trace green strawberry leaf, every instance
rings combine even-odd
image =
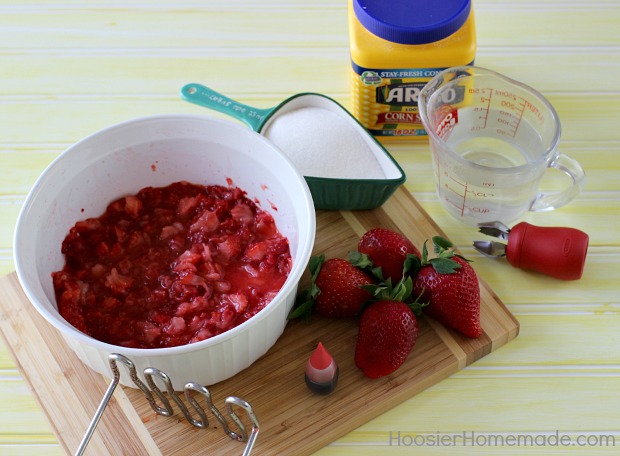
[[[363,285],[359,287],[368,292],[372,295],[374,299],[386,299],[389,295],[391,286],[384,282],[383,283]]]
[[[409,275],[415,275],[419,270],[422,266],[422,262],[420,258],[416,255],[411,254],[407,253],[403,266],[403,277]]]
[[[448,258],[442,258],[438,257],[430,260],[430,264],[431,264],[437,273],[444,274],[449,274],[456,273],[459,268],[462,266],[457,262]]]
[[[393,290],[391,294],[392,299],[400,301],[405,301],[409,299],[413,290],[413,281],[410,277],[406,277],[398,282],[396,286]]]
[[[428,252],[427,243],[428,241],[426,240],[423,245],[422,254],[422,263],[423,265],[428,264]]]
[[[368,270],[374,266],[372,261],[369,256],[358,251],[349,251],[349,259],[350,263],[357,267],[361,269]]]
[[[423,250],[423,254],[421,262],[421,267],[430,264],[438,273],[445,274],[451,274],[456,272],[462,266],[451,258],[458,257],[470,263],[470,261],[459,254],[455,253],[455,248],[452,242],[440,236],[433,236],[432,239],[434,250],[436,257],[428,260],[428,253],[427,244],[428,240],[424,242]]]
[[[448,250],[454,247],[454,244],[450,241],[440,236],[433,236],[432,239],[434,246],[434,250],[436,254],[438,254],[445,250]]]
[[[325,260],[324,254],[319,254],[321,255],[311,257],[308,264],[308,269],[311,274],[311,280],[313,284],[316,279]]]
[[[471,263],[474,261],[472,260],[471,260],[459,254],[457,254],[453,255],[469,263]]]
[[[386,300],[407,301],[410,297],[413,290],[413,281],[410,276],[402,279],[394,286],[392,285],[391,278],[389,278],[385,281],[377,284],[362,285],[361,288],[369,292],[373,296],[373,300]]]
[[[451,258],[455,256],[455,254],[453,250],[443,250],[438,254],[437,258],[442,258],[447,259]]]
[[[381,267],[375,267],[372,261],[369,256],[358,251],[349,251],[349,261],[352,265],[357,267],[369,273],[376,279],[380,282],[385,281],[382,271]]]
[[[423,315],[423,311],[424,307],[428,306],[430,302],[420,302],[420,300],[424,294],[425,290],[425,288],[424,287],[418,296],[417,296],[413,302],[409,303],[408,304],[408,305],[413,312],[416,317],[419,317]]]
[[[289,320],[298,319],[296,318],[301,318],[305,321],[308,321],[312,312],[314,305],[314,299],[310,299],[301,302],[301,303],[292,309],[287,318]]]
[[[385,280],[382,272],[382,268],[380,267],[374,267],[369,271],[374,278],[376,279],[380,282],[384,282]],[[387,279],[390,280],[390,278]]]
[[[288,320],[299,318],[302,318],[306,321],[308,321],[313,309],[316,297],[320,294],[320,289],[315,283],[318,275],[325,260],[325,256],[323,254],[311,257],[308,264],[308,269],[311,275],[311,283],[309,288],[302,291],[297,296],[295,305],[287,317]]]

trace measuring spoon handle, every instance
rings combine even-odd
[[[180,94],[183,99],[190,102],[228,115],[242,121],[255,131],[259,131],[266,117],[272,112],[274,108],[262,109],[256,108],[236,101],[205,86],[197,83],[190,83],[181,88]]]

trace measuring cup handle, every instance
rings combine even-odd
[[[228,115],[242,121],[255,131],[259,131],[266,117],[274,108],[260,109],[236,101],[209,88],[203,85],[195,83],[190,83],[181,88],[180,93],[181,97],[187,101]]]
[[[563,206],[575,198],[581,190],[585,182],[585,173],[581,165],[574,159],[564,154],[560,154],[549,164],[549,168],[554,168],[564,172],[572,181],[570,185],[562,191],[549,193],[541,193],[532,204],[530,211],[538,212],[552,210]]]

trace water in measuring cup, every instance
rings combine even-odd
[[[471,162],[484,167],[467,167],[444,163],[437,168],[439,182],[438,189],[439,195],[448,211],[459,220],[472,225],[485,221],[501,220],[508,223],[517,219],[528,210],[537,194],[537,176],[529,176],[518,179],[508,177],[499,170],[528,164],[538,157],[543,146],[540,134],[524,119],[512,119],[510,123],[517,127],[493,124],[500,112],[489,111],[485,118],[481,119],[480,112],[473,109],[459,111],[457,124],[445,140],[447,145],[459,155]],[[485,121],[488,128],[483,127]],[[505,114],[500,118],[505,120]]]
[[[483,117],[480,112],[472,108],[459,111],[459,122],[446,140],[446,144],[459,155],[471,162],[493,168],[506,168],[524,165],[538,157],[543,146],[541,136],[531,124],[524,119],[512,116],[507,119],[503,111],[490,110],[487,115]],[[497,120],[501,120],[505,123],[498,124]]]

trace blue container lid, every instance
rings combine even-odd
[[[426,44],[446,38],[460,29],[469,16],[472,0],[353,0],[354,13],[361,24],[369,31],[375,35],[386,40],[402,44]]]

